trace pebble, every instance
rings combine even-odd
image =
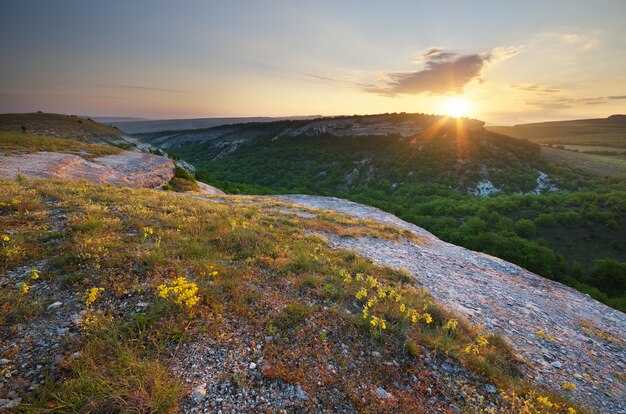
[[[295,396],[300,400],[308,400],[309,398],[308,394],[299,386],[301,385],[297,385],[295,389]]]
[[[199,403],[203,401],[205,399],[206,395],[206,384],[202,384],[198,386],[192,391],[191,396],[195,402]]]
[[[253,362],[252,361],[249,365],[249,369],[251,370],[255,370],[257,366],[257,364]]]
[[[381,387],[378,387],[376,390],[376,396],[381,399],[387,399],[392,397],[392,395],[386,391],[386,390]]]
[[[9,399],[0,399],[0,409],[11,409],[17,407],[21,402],[21,398],[11,400]]]
[[[58,307],[62,306],[62,302],[58,301],[55,302],[51,304],[47,307],[49,310],[58,308]]]
[[[494,385],[490,384],[485,384],[485,387],[484,387],[487,392],[491,394],[495,394],[497,393],[497,389]]]
[[[450,364],[444,363],[439,366],[446,372],[449,373],[453,373],[455,371],[453,367]]]

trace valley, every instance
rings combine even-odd
[[[200,178],[228,192],[263,194],[296,193],[336,196],[378,207],[425,228],[444,240],[500,257],[546,277],[564,282],[622,311],[626,310],[626,276],[619,266],[626,261],[624,183],[621,177],[621,159],[612,164],[599,156],[555,149],[484,130],[480,122],[466,120],[464,127],[451,119],[421,114],[388,114],[379,116],[244,124],[170,133],[143,134],[138,136],[194,164]],[[338,129],[340,135],[329,132],[328,125]],[[389,131],[391,124],[400,128],[396,134]],[[603,270],[608,267],[615,269],[609,277]],[[602,281],[607,276],[612,282]]]

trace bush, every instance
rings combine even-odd
[[[526,219],[520,219],[515,223],[514,228],[516,233],[520,236],[528,239],[534,237],[536,234],[536,227],[534,223],[530,220]]]

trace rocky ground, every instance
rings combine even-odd
[[[77,155],[52,152],[41,152],[12,156],[0,156],[0,176],[6,178],[15,178],[18,174],[30,178],[56,178],[70,180],[85,180],[96,183],[108,183],[130,187],[139,187],[158,188],[168,183],[174,175],[174,163],[167,158],[150,154],[125,151],[119,154],[105,156],[89,160]]]
[[[423,243],[402,240],[397,242],[366,237],[362,238],[341,237],[331,234],[323,234],[335,248],[353,250],[384,266],[406,269],[439,301],[466,316],[471,322],[483,325],[487,331],[501,334],[508,339],[522,358],[527,361],[532,377],[540,383],[557,390],[568,389],[572,397],[603,413],[626,413],[626,315],[603,304],[573,289],[534,274],[506,261],[444,242],[422,229],[378,209],[339,199],[301,195],[279,197],[284,201],[303,206],[336,211],[360,218],[370,219],[409,230],[421,238]]]

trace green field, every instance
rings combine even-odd
[[[626,159],[622,156],[609,156],[583,153],[547,147],[542,147],[541,153],[547,158],[555,162],[565,164],[575,169],[578,169],[586,173],[602,176],[611,177],[626,177]]]
[[[626,116],[620,115],[616,115],[603,119],[596,119],[535,123],[510,126],[491,126],[485,128],[491,131],[545,145],[587,145],[626,149]]]

